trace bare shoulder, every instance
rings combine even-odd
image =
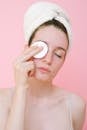
[[[12,88],[0,88],[0,130],[4,130],[5,125],[8,115],[9,112],[12,99],[14,89]]]
[[[0,88],[0,107],[2,105],[6,105],[6,106],[10,105],[11,100],[14,92],[14,87],[10,88]]]
[[[14,91],[14,87],[10,87],[12,88],[0,88],[0,97],[4,97],[8,95],[9,96],[11,96],[12,95]]]
[[[86,109],[86,103],[85,99],[81,96],[74,93],[70,93],[69,98],[70,101],[72,106],[72,111],[73,115],[75,118],[83,115],[80,114],[84,114]]]
[[[77,109],[82,109],[86,108],[86,103],[85,99],[81,96],[75,93],[69,91],[63,88],[60,88],[56,87],[56,90],[57,96],[59,92],[62,96],[67,97],[68,97],[68,98],[72,105],[73,110],[77,110],[75,109],[79,110]]]
[[[68,100],[71,106],[69,109],[70,109],[72,116],[72,121],[74,125],[74,129],[77,130],[82,130],[85,120],[86,114],[86,103],[85,99],[81,96],[77,94],[64,89],[59,89],[61,90],[61,94],[65,97],[68,97],[63,99]],[[57,88],[56,90],[58,90]]]
[[[65,95],[65,97],[69,97],[65,99],[69,100],[70,104],[71,102],[72,113],[75,118],[81,116],[81,114],[84,114],[86,110],[86,102],[84,98],[76,93],[68,91],[69,90],[61,89],[63,95]]]
[[[73,121],[75,130],[82,130],[85,120],[86,110],[86,103],[85,99],[81,96],[74,93],[70,93],[69,98],[69,99],[71,106],[72,119]]]
[[[86,107],[86,103],[85,99],[81,96],[74,93],[71,93],[70,98],[72,104],[72,108],[75,110],[80,110],[80,112],[84,110]]]

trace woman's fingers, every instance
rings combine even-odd
[[[31,48],[30,48],[27,50],[18,58],[21,62],[26,61],[28,60],[36,54],[40,52],[42,49],[42,47],[33,47]]]
[[[23,86],[21,87],[25,86],[24,87],[27,85],[28,87],[29,83],[28,81],[29,77],[33,76],[30,74],[33,73],[34,73],[35,69],[35,65],[33,61],[28,61],[30,62],[23,62],[16,64],[15,65],[14,70],[15,82],[16,86]]]
[[[21,73],[22,72],[23,73],[24,71],[24,73],[30,71],[34,69],[34,65],[33,61],[28,61],[30,62],[25,62],[16,64],[16,68],[18,71],[19,69]]]
[[[26,47],[28,48],[24,49],[23,54],[27,54],[34,50],[39,49],[37,48],[42,49],[42,47],[38,46],[29,46],[31,47]]]
[[[24,85],[25,87],[25,83],[27,85],[30,83],[28,81],[29,77],[33,76],[33,75],[35,72],[35,64],[33,60],[31,60],[33,56],[42,50],[42,48],[41,47],[37,47],[33,46],[34,47],[30,47],[23,51],[21,55],[17,57],[17,58],[14,63],[15,80],[17,86],[18,84],[19,86],[22,85],[23,86]]]

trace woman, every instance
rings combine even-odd
[[[44,1],[46,2],[38,2],[32,5],[28,10],[25,15],[24,20],[24,29],[26,44],[23,52],[17,58],[14,63],[15,81],[15,86],[14,90],[8,90],[4,91],[4,95],[1,96],[1,100],[4,100],[1,104],[0,110],[3,117],[0,121],[0,129],[5,130],[82,130],[83,125],[84,123],[85,115],[85,111],[86,107],[85,102],[82,97],[81,97],[62,88],[53,84],[52,81],[55,76],[58,72],[62,66],[65,60],[67,54],[69,50],[71,42],[71,30],[69,21],[64,11],[57,4]],[[40,46],[31,46],[35,43],[37,42],[40,41],[46,44],[48,48],[48,49],[47,53],[42,57],[36,58],[34,57],[42,51],[43,51],[44,47]]]

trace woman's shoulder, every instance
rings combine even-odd
[[[72,117],[74,124],[74,128],[77,129],[82,129],[84,125],[86,114],[86,103],[85,99],[81,96],[77,94],[73,93],[70,95],[70,99],[68,100],[70,100],[71,108]]]
[[[74,107],[76,109],[80,108],[84,108],[84,107],[86,104],[86,102],[84,98],[80,95],[76,93],[71,93],[73,92],[69,93],[69,100],[71,101],[72,107]]]
[[[7,119],[9,111],[10,111],[10,109],[12,98],[13,93],[14,89],[15,88],[0,88],[0,130],[3,129],[4,129],[6,119]]]
[[[66,97],[66,101],[68,101],[69,108],[71,112],[73,123],[74,121],[74,125],[75,129],[82,129],[85,119],[86,115],[86,102],[84,98],[80,95],[74,92],[69,92],[71,91],[65,90],[63,88],[63,94],[64,92],[66,96],[64,97]]]
[[[67,99],[71,105],[72,111],[74,116],[75,115],[85,111],[86,107],[86,102],[84,98],[80,95],[74,92],[72,92],[68,91],[67,94]]]
[[[61,90],[61,94],[64,96],[64,100],[66,101],[67,104],[68,102],[67,106],[68,104],[69,111],[70,111],[72,116],[72,120],[74,123],[74,128],[77,129],[82,129],[85,119],[86,115],[86,102],[84,98],[80,95],[74,92],[72,92],[68,90],[66,90],[62,88],[63,89],[59,89]]]
[[[72,92],[63,88],[60,88],[60,92],[61,92],[62,97],[64,97],[65,100],[68,101],[71,104],[72,111],[74,116],[78,114],[78,115],[83,112],[84,114],[85,110],[86,110],[86,102],[84,98],[78,94],[74,92]],[[58,90],[58,88],[56,89],[56,93],[58,93],[59,90]],[[57,90],[58,90],[58,91]],[[58,95],[58,94],[57,94]]]
[[[7,105],[5,104],[9,105],[11,102],[14,91],[14,87],[10,87],[12,88],[0,88],[0,105],[4,105],[2,104]]]
[[[78,107],[86,105],[86,102],[84,98],[78,94],[74,92],[72,92],[66,89],[62,88],[60,88],[56,87],[56,90],[57,96],[60,90],[60,94],[65,97],[65,99],[69,100],[72,104],[73,106],[77,106]]]
[[[11,96],[12,95],[14,91],[14,87],[11,87],[7,88],[0,88],[0,97],[4,97]]]

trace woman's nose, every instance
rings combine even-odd
[[[43,62],[45,62],[47,64],[51,64],[52,62],[53,57],[52,52],[48,52],[46,56],[43,58]]]

